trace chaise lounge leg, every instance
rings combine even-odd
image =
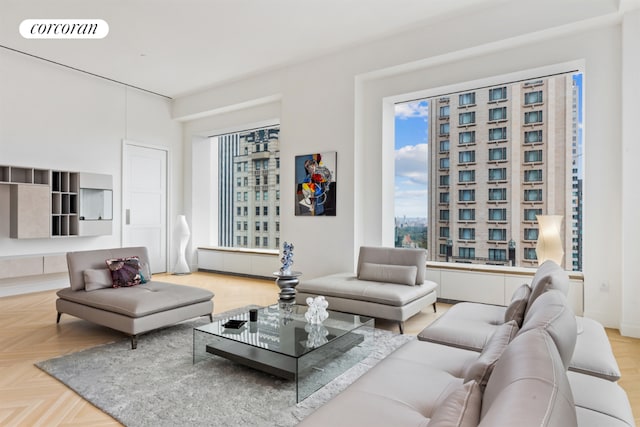
[[[213,319],[212,314],[210,314],[208,315],[210,322],[213,322]]]
[[[399,330],[400,334],[404,334],[404,322],[400,321],[399,324]]]
[[[132,335],[131,338],[131,344],[132,350],[135,350],[137,347],[137,335]]]
[[[56,323],[58,324],[60,322],[61,316],[62,313],[60,312],[58,312],[57,315]]]
[[[436,307],[436,302],[433,303],[433,308],[435,314],[437,312]]]

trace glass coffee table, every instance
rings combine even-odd
[[[257,321],[249,321],[249,311],[234,315],[194,329],[193,346],[193,360],[194,364],[213,354],[292,381],[296,382],[296,403],[301,401],[371,354],[374,344],[374,319],[369,317],[332,311],[328,310],[329,316],[321,325],[308,324],[304,316],[307,306],[282,303],[258,309]],[[238,328],[231,327],[242,323]]]

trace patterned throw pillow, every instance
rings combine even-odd
[[[138,256],[132,257],[108,259],[107,258],[106,263],[111,273],[111,276],[114,288],[135,286],[141,283],[140,268],[140,262]]]

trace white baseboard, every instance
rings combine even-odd
[[[636,324],[625,323],[621,323],[620,329],[621,335],[629,337],[638,338],[640,338],[640,325]]]

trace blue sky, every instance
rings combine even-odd
[[[427,171],[428,105],[427,100],[420,100],[395,105],[395,217],[427,217],[428,176]]]

